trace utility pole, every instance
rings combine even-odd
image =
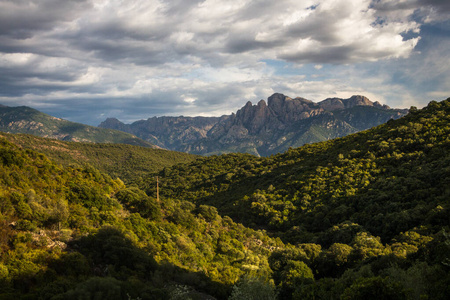
[[[156,187],[157,201],[159,204],[159,178],[157,175],[156,180]]]

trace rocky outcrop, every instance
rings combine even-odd
[[[277,93],[268,98],[268,107],[272,110],[279,120],[280,120],[284,123],[289,123],[293,122],[313,116],[324,111],[317,104],[309,100],[302,98],[298,97],[293,99],[282,94]]]
[[[381,108],[386,109],[390,109],[390,107],[386,105],[382,105],[378,102],[371,102],[368,98],[364,96],[357,95],[351,97],[347,99],[333,98],[328,98],[318,103],[323,109],[328,111],[332,111],[351,108],[357,106],[365,106]]]
[[[154,117],[147,120],[138,121],[128,125],[122,123],[116,119],[108,119],[99,126],[126,131],[155,144],[168,149],[206,155],[233,152],[247,152],[258,155],[268,155],[284,151],[290,147],[297,147],[306,143],[317,142],[342,136],[372,127],[407,114],[407,110],[395,110],[376,102],[371,102],[368,98],[358,95],[346,99],[336,98],[329,98],[317,103],[301,97],[291,98],[280,93],[276,93],[269,97],[267,101],[261,100],[254,106],[250,101],[235,113],[228,116],[216,117]]]

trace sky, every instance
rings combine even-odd
[[[96,126],[108,117],[114,117],[126,123],[155,116],[217,116],[235,112],[249,101],[255,104],[276,92],[292,97],[303,97],[317,102],[332,97],[348,98],[353,95],[361,95],[396,108],[422,107],[432,100],[442,100],[450,97],[450,0],[169,0],[0,0],[0,104],[11,106],[26,105],[57,117]]]

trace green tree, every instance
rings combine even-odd
[[[391,281],[389,278],[372,277],[370,278],[361,278],[357,280],[348,288],[344,292],[341,297],[342,300],[358,300],[362,299],[367,300],[377,300],[381,299],[386,300],[396,300],[407,299],[405,291],[399,283]]]
[[[231,300],[277,300],[277,294],[275,288],[273,284],[261,278],[248,275],[243,275],[233,287],[231,295],[228,299]]]

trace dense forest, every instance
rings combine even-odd
[[[107,143],[71,142],[39,137],[27,134],[10,134],[0,132],[0,136],[17,145],[23,148],[35,150],[46,155],[50,159],[55,162],[64,166],[78,166],[82,167],[88,165],[92,166],[102,172],[106,173],[114,178],[118,177],[122,179],[125,183],[130,180],[135,181],[146,176],[149,173],[156,172],[166,167],[176,164],[195,160],[198,156],[180,152],[164,150],[125,144]]]
[[[90,164],[75,164],[63,155],[42,151],[20,140],[30,136],[0,136],[0,299],[328,299],[447,299],[450,289],[450,99],[440,102],[432,101],[425,109],[412,108],[407,116],[366,131],[342,138],[289,150],[285,153],[262,158],[246,154],[234,154],[206,157],[172,158],[172,162],[142,169],[138,159],[131,163],[113,162],[113,148],[103,151],[102,157],[111,157],[107,164],[86,149],[83,153],[91,153]],[[122,150],[132,156],[139,147]],[[70,147],[69,156],[79,153]],[[159,197],[157,197],[156,176],[159,182]],[[108,149],[103,145],[94,145],[99,148]]]

